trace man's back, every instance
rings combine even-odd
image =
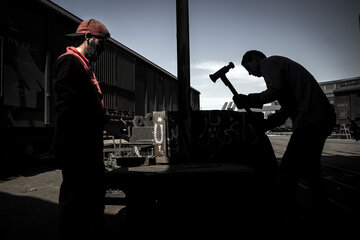
[[[287,111],[292,120],[295,129],[314,124],[325,122],[334,117],[334,111],[329,102],[326,96],[315,79],[310,72],[305,69],[302,65],[288,58],[280,56],[272,56],[265,59],[261,66],[261,70],[268,89],[272,89],[278,93],[278,100],[283,110]]]

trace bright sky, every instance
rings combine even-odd
[[[189,0],[191,86],[201,92],[200,99],[200,106],[202,110],[221,109],[224,103],[232,100],[232,95],[229,89],[220,81],[215,84],[209,79],[209,75],[231,61],[235,64],[235,68],[230,70],[227,76],[239,93],[259,92],[265,90],[265,85],[263,79],[249,76],[240,63],[243,54],[248,50],[255,49],[262,51],[268,56],[275,55],[280,55],[288,57],[298,62],[308,69],[319,82],[356,77],[360,76],[360,29],[359,25],[360,5],[360,0]],[[113,38],[171,73],[177,76],[176,15],[176,0],[53,0],[53,2],[82,19],[94,18],[99,20],[107,26]]]

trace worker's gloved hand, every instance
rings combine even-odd
[[[235,95],[233,97],[233,101],[237,107],[238,109],[247,108],[257,108],[261,109],[263,106],[263,105],[260,100],[260,94],[254,93],[252,93],[248,95],[241,94]]]
[[[233,99],[233,101],[239,110],[240,109],[245,108],[249,106],[249,99],[247,95],[241,94],[237,94],[239,95],[234,95],[232,99]]]

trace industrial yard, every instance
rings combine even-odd
[[[100,144],[102,131],[104,144],[103,153],[106,186],[104,239],[116,238],[133,239],[139,237],[172,239],[176,237],[201,237],[221,235],[221,239],[247,234],[258,235],[304,234],[318,232],[322,236],[340,233],[343,237],[356,231],[360,223],[360,178],[359,77],[320,83],[321,87],[337,113],[336,125],[325,144],[321,159],[323,177],[329,200],[321,215],[312,215],[308,186],[302,179],[298,186],[294,214],[289,219],[279,214],[278,167],[293,130],[289,121],[272,131],[265,133],[262,120],[280,109],[278,102],[256,111],[246,107],[241,111],[235,111],[235,105],[224,105],[223,110],[202,110],[200,104],[200,92],[190,86],[187,1],[177,1],[178,66],[177,77],[112,38],[106,44],[105,52],[92,67],[97,76],[104,95],[104,111],[107,120],[105,126],[98,134]],[[7,7],[8,17],[5,25],[0,27],[4,33],[0,35],[1,65],[0,123],[2,148],[0,166],[0,239],[58,239],[59,213],[59,194],[62,177],[59,163],[55,159],[53,144],[56,114],[54,110],[54,93],[52,89],[52,71],[56,58],[69,43],[65,36],[83,20],[50,1],[41,0],[34,3],[27,3],[21,8],[14,2]],[[73,159],[84,160],[74,175],[85,173],[88,158],[80,154],[88,152],[89,144],[80,144],[84,134],[73,138],[72,146],[78,154]],[[209,76],[214,83],[219,78],[236,95],[236,91],[224,74],[231,68],[230,64]],[[303,146],[300,151],[310,151]],[[75,133],[78,129],[74,128],[70,133]]]

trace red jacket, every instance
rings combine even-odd
[[[103,165],[102,159],[103,143],[103,129],[105,121],[105,117],[101,90],[91,69],[87,59],[73,47],[68,47],[67,52],[58,58],[55,65],[53,82],[55,98],[55,110],[57,115],[55,131],[55,138],[54,147],[55,153],[62,167],[76,164],[81,165],[85,163],[95,166]]]

